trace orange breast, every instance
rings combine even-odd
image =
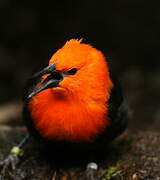
[[[109,120],[107,117],[107,107],[105,103],[99,102],[98,103],[93,100],[89,99],[82,99],[80,100],[72,98],[67,98],[64,93],[59,90],[53,91],[52,89],[48,89],[38,94],[30,101],[29,105],[29,109],[35,126],[42,136],[48,139],[57,140],[63,140],[75,142],[88,142],[93,141],[96,136],[103,131],[105,127],[109,124]]]

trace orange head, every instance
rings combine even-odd
[[[54,140],[63,140],[77,142],[92,142],[96,136],[100,134],[109,123],[109,118],[107,118],[108,109],[107,102],[110,96],[110,91],[113,85],[109,75],[108,65],[107,65],[105,56],[100,51],[87,44],[83,44],[80,40],[73,39],[66,42],[66,44],[53,55],[49,62],[49,66],[37,74],[42,75],[42,81],[37,85],[36,90],[30,97],[29,105],[29,109],[35,126],[41,135],[46,138]]]

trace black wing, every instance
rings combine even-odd
[[[128,123],[128,120],[130,116],[130,111],[128,106],[123,97],[122,90],[120,84],[112,74],[111,73],[111,78],[114,85],[114,86],[111,90],[110,98],[108,102],[109,109],[109,113],[108,115],[111,120],[111,122],[110,126],[107,131],[108,131],[107,133],[110,138],[113,139],[120,135],[126,128]]]
[[[41,76],[36,73],[37,74],[35,74],[28,80],[24,89],[23,100],[23,118],[24,122],[27,127],[30,134],[37,139],[41,141],[42,138],[41,137],[39,133],[34,126],[28,107],[28,103],[30,99],[28,99],[29,94],[31,94],[35,88],[38,83],[41,82]]]
[[[127,126],[129,117],[130,115],[130,111],[123,97],[122,90],[120,84],[112,74],[111,75],[111,79],[114,85],[114,86],[111,90],[110,98],[108,102],[107,103],[109,111],[108,114],[109,119],[110,117],[111,122],[110,124],[98,138],[97,136],[97,142],[101,142],[105,144],[104,142],[108,143],[112,142],[112,140],[118,136],[122,133],[123,133]]]

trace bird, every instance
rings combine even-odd
[[[109,144],[126,129],[129,116],[129,112],[128,107],[123,96],[120,84],[116,79],[110,69],[107,57],[102,52],[91,45],[82,42],[82,39],[70,39],[59,49],[55,52],[49,61],[49,65],[33,75],[28,81],[27,86],[24,91],[23,104],[23,117],[29,133],[18,146],[12,148],[11,153],[6,160],[0,163],[2,165],[6,168],[10,163],[14,170],[18,161],[19,163],[18,157],[22,147],[24,146],[30,137],[34,137],[38,141],[43,143],[45,147],[53,147],[55,153],[51,152],[52,156],[56,156],[56,153],[64,154],[70,152],[76,156],[80,156],[83,160],[83,155],[87,154],[88,159],[85,158],[87,167],[88,179],[96,179],[94,173],[98,168],[98,164],[94,161],[95,153],[100,152],[108,144]],[[80,154],[78,154],[78,150],[82,150]]]

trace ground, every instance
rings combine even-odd
[[[106,159],[99,166],[98,175],[100,180],[160,180],[160,155],[160,134],[155,132],[135,131],[129,131],[124,133],[121,137],[114,141],[112,146],[109,150],[109,155],[107,152]],[[64,169],[55,170],[39,152],[34,142],[30,142],[27,148],[27,152],[22,158],[21,162],[18,167],[18,169],[14,172],[8,169],[5,177],[0,176],[0,180],[63,180],[80,180],[82,176],[85,171],[85,167],[75,167]],[[20,141],[22,137],[26,134],[25,128],[12,128],[4,126],[0,126],[0,159],[3,159],[8,153],[11,147]]]

